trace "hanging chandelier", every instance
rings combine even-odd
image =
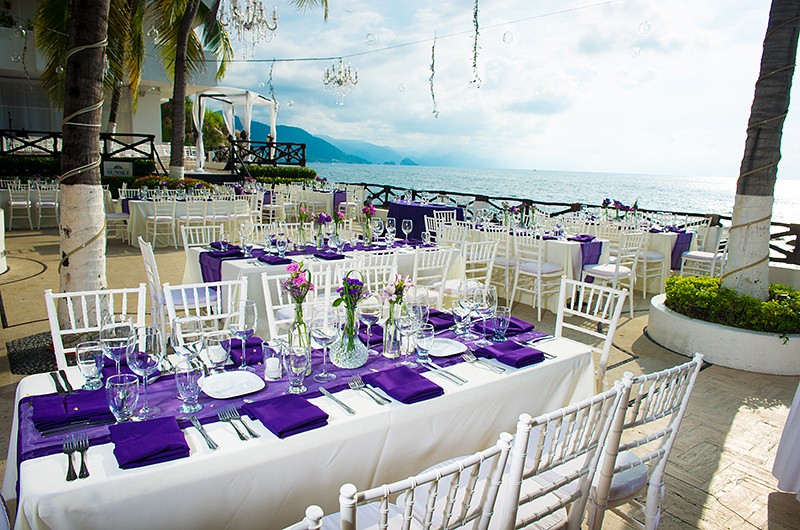
[[[239,0],[222,0],[219,9],[219,20],[226,28],[230,36],[239,40],[245,45],[245,55],[252,55],[255,46],[263,40],[268,42],[273,38],[278,27],[278,19],[277,8],[273,7],[272,14],[267,17],[262,0],[244,0],[240,4]]]
[[[345,65],[341,57],[337,62],[326,68],[323,74],[322,80],[326,88],[332,91],[337,96],[337,105],[343,105],[345,96],[354,89],[358,82],[358,74],[357,69],[353,69],[350,64]]]

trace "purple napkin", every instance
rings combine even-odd
[[[245,340],[245,362],[247,365],[260,364],[263,362],[263,354],[261,345],[263,341],[260,337],[253,336]],[[230,340],[231,346],[231,360],[237,365],[241,365],[242,355],[241,341],[237,338],[234,338]]]
[[[339,260],[344,259],[344,255],[342,254],[331,252],[317,252],[313,254],[313,256],[324,260]]]
[[[107,403],[104,389],[90,391],[78,391],[72,394],[61,396],[50,394],[31,397],[33,409],[32,420],[37,430],[44,430],[86,420],[108,420],[113,421],[114,417],[111,413]]]
[[[284,395],[256,403],[246,404],[241,409],[252,418],[259,420],[266,427],[277,436],[283,438],[327,425],[328,414],[298,395]]]
[[[534,324],[525,321],[511,315],[508,328],[506,332],[507,337],[515,336],[519,334],[528,332],[534,329]],[[483,333],[483,321],[479,321],[472,324],[475,332]],[[487,324],[487,334],[494,333]]]
[[[368,338],[367,327],[365,324],[361,323],[359,327],[359,331],[358,335],[362,342],[369,347],[370,347],[382,344],[383,334],[383,328],[379,325],[376,324],[372,326],[371,331],[370,341],[368,343]]]
[[[542,235],[541,238],[543,240],[555,240],[559,239],[555,236],[549,235]]]
[[[189,456],[190,449],[185,439],[184,433],[180,429],[174,416],[170,416],[139,422],[128,422],[116,424],[109,427],[111,439],[115,446],[113,452],[121,469],[130,469],[173,460]]]
[[[238,257],[243,257],[244,255],[242,251],[236,248],[230,249],[223,251],[210,251],[209,254],[215,258]]]
[[[432,324],[435,331],[442,331],[454,325],[455,321],[453,315],[431,308],[429,314],[428,323]]]
[[[288,258],[282,258],[278,256],[264,254],[257,257],[258,260],[267,263],[271,265],[286,265],[292,263],[292,260]]]
[[[507,341],[486,347],[482,347],[474,351],[476,356],[496,359],[502,363],[515,368],[520,368],[538,363],[544,360],[544,355],[541,351],[531,348],[525,346],[512,341]]]
[[[664,228],[669,232],[678,233],[685,233],[685,230],[677,227],[678,226],[668,226]]]
[[[209,246],[216,249],[221,250],[222,246],[221,242],[211,242]],[[225,250],[241,250],[240,246],[229,244],[227,249]]]
[[[657,228],[653,227],[655,228],[650,228],[649,232],[652,233],[661,233],[662,231],[661,229]]]
[[[593,241],[597,237],[589,234],[578,234],[578,235],[572,237],[566,238],[570,241],[585,242]]]
[[[443,388],[405,366],[397,366],[380,372],[364,374],[362,379],[369,384],[380,388],[396,400],[406,404],[410,404],[440,396],[444,394]]]

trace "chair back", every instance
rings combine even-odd
[[[559,303],[554,336],[561,338],[565,328],[591,336],[595,340],[603,340],[600,347],[591,345],[592,350],[600,355],[596,370],[596,385],[597,391],[603,390],[606,370],[613,339],[628,291],[626,289],[620,290],[605,286],[573,280],[562,276],[559,297]],[[579,324],[571,323],[564,319],[569,317],[578,317],[584,320]]]
[[[441,223],[437,223],[437,231],[436,238],[438,246],[450,246],[459,248],[462,247],[467,238],[468,230],[464,228],[451,224]]]
[[[440,223],[449,224],[456,222],[456,210],[434,210],[434,219]]]
[[[637,231],[622,230],[622,233],[619,239],[615,269],[615,276],[619,276],[620,267],[626,267],[635,272],[638,260],[647,240],[648,233]]]
[[[247,298],[247,276],[239,279],[171,286],[168,282],[163,284],[168,319],[171,324],[178,317],[198,317],[206,330],[223,330],[228,320],[239,316],[244,302]]]
[[[370,292],[377,292],[384,288],[394,277],[397,271],[397,249],[390,249],[388,250],[369,252],[357,252],[355,258],[353,269],[357,270],[363,274],[363,279],[366,289]]]
[[[23,185],[17,184],[15,185],[9,185],[8,189],[9,195],[9,200],[11,205],[31,206],[30,192],[30,189],[28,185]]]
[[[284,528],[284,530],[317,530],[322,528],[322,519],[324,515],[322,508],[316,505],[309,505],[305,512],[305,517],[300,521]]]
[[[372,522],[376,528],[409,528],[413,517],[421,528],[451,528],[460,527],[472,522],[475,528],[485,529],[489,526],[511,446],[512,436],[502,432],[493,446],[466,457],[430,469],[407,479],[361,491],[352,484],[345,484],[340,489],[340,526],[342,530],[353,530],[366,527]],[[379,520],[359,520],[360,512],[367,516],[367,510],[359,510],[359,505],[377,502],[377,514],[373,509],[369,515]],[[401,493],[397,506],[389,500]]]
[[[139,236],[138,241],[139,248],[143,258],[151,304],[151,318],[153,323],[158,323],[163,336],[165,330],[166,314],[164,293],[154,253],[151,244]]]
[[[631,382],[623,390],[613,425],[606,443],[592,502],[591,528],[601,529],[605,509],[630,502],[646,488],[646,503],[644,507],[647,529],[655,529],[658,524],[664,487],[663,478],[665,467],[687,407],[698,374],[703,364],[703,355],[697,352],[692,360],[672,368],[636,377],[627,371],[622,379]],[[614,475],[633,469],[646,471],[646,478],[641,481],[642,487],[619,499],[608,499]],[[621,452],[626,452],[626,458],[617,458]],[[621,515],[628,521],[630,516]]]
[[[495,241],[469,241],[465,242],[462,248],[463,277],[469,280],[474,280],[485,285],[489,284],[491,278],[499,242]]]
[[[283,288],[283,283],[292,278],[289,272],[277,275],[266,273],[261,274],[262,291],[265,303],[267,325],[268,323],[269,336],[267,340],[273,340],[287,335],[289,328],[295,317],[295,302]],[[309,311],[312,304],[317,294],[316,289],[308,292],[302,307]],[[312,273],[312,285],[315,280]]]
[[[435,248],[417,248],[415,252],[412,277],[412,281],[415,286],[425,287],[436,286],[437,306],[441,310],[444,296],[444,292],[445,284],[452,261],[454,249],[450,247],[439,247]]]
[[[65,337],[80,338],[79,335],[90,334],[94,336],[83,340],[96,340],[104,317],[111,314],[123,314],[132,316],[136,327],[145,326],[147,286],[141,283],[138,288],[129,288],[59,293],[54,293],[49,288],[45,292],[45,299],[57,366],[60,370],[67,368],[66,354],[75,352],[75,345],[66,346],[64,342]]]
[[[174,219],[175,205],[175,201],[170,199],[159,199],[153,202],[154,210],[154,217],[169,217]]]
[[[505,485],[504,505],[497,508],[502,511],[501,529],[510,529],[528,526],[568,507],[567,528],[574,529],[580,528],[594,475],[596,471],[603,443],[606,439],[623,390],[623,384],[618,382],[610,389],[578,403],[534,418],[527,414],[522,414],[519,419]]]
[[[193,247],[204,246],[208,245],[213,242],[224,240],[224,224],[216,224],[214,225],[206,225],[202,226],[194,225],[186,225],[181,227],[181,231],[185,253],[188,253],[189,249]]]

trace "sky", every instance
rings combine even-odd
[[[301,127],[316,135],[362,140],[392,148],[413,158],[448,157],[464,166],[727,177],[736,178],[743,154],[748,120],[770,6],[770,0],[479,0],[477,73],[481,86],[473,82],[474,0],[330,0],[329,20],[324,21],[321,9],[299,12],[288,0],[278,0],[279,28],[272,41],[258,43],[248,61],[234,62],[222,84],[252,89],[270,96],[269,72],[272,66],[272,88],[281,107],[277,123]],[[341,56],[358,71],[358,83],[341,106],[322,82],[322,71]],[[800,179],[800,150],[787,148],[800,141],[800,110],[791,110],[785,124],[779,178]],[[235,40],[237,60],[248,57],[247,51]],[[433,88],[430,83],[433,37],[435,42]],[[280,59],[328,58],[320,61],[280,61]],[[437,118],[430,89],[434,88]],[[256,111],[255,119],[269,123]]]

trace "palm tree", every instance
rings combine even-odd
[[[757,81],[748,125],[744,156],[740,167],[728,251],[728,260],[722,282],[725,286],[763,300],[768,298],[769,251],[770,225],[778,163],[781,156],[781,140],[784,121],[788,111],[792,81],[800,31],[800,0],[773,0],[763,48],[759,77]]]

